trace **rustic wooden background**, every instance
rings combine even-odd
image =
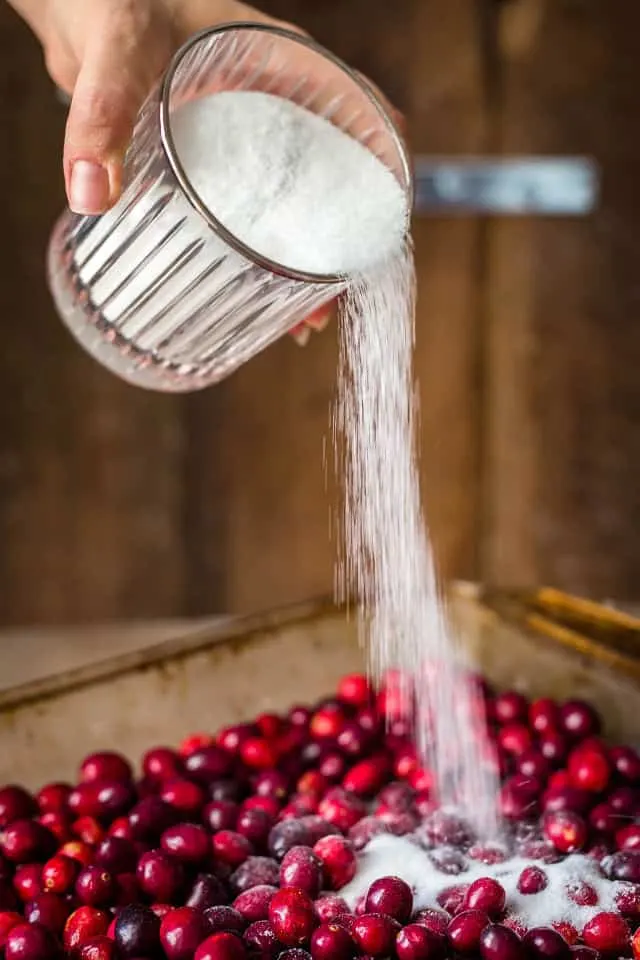
[[[599,597],[637,598],[640,561],[640,317],[640,61],[637,56],[640,6],[618,0],[510,0],[492,5],[473,0],[263,0],[263,8],[296,20],[380,83],[406,114],[417,152],[589,152],[604,165],[602,210],[589,222],[469,219],[416,221],[415,236],[420,288],[417,364],[421,387],[424,496],[441,569],[445,577],[476,577],[507,584],[545,582]],[[335,380],[335,330],[315,338],[304,351],[283,340],[215,390],[187,398],[153,396],[122,385],[81,353],[56,320],[45,285],[43,263],[48,231],[63,201],[58,161],[64,117],[54,98],[37,45],[6,4],[0,4],[0,187],[2,191],[0,399],[0,625],[182,615],[264,608],[330,592],[335,547],[328,532],[334,493],[324,480],[323,453]],[[483,13],[499,20],[491,72],[480,53]]]

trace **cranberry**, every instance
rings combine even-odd
[[[502,925],[492,924],[484,928],[479,938],[480,955],[485,960],[522,960],[526,953],[518,936],[513,931]]]
[[[234,825],[235,829],[243,836],[247,838],[255,847],[260,848],[266,847],[269,833],[273,826],[273,820],[266,811],[258,809],[244,810],[238,814],[237,821]]]
[[[425,908],[417,912],[412,921],[425,927],[441,937],[445,936],[450,922],[450,917],[442,910],[435,908]]]
[[[399,877],[387,876],[374,881],[369,888],[364,905],[365,913],[371,913],[384,914],[403,924],[409,920],[413,909],[413,895],[410,887]]]
[[[400,925],[388,915],[372,913],[356,918],[351,934],[356,944],[361,951],[371,957],[386,957],[393,954],[396,937],[400,929]]]
[[[13,880],[13,886],[20,899],[24,902],[29,901],[41,891],[42,877],[42,868],[40,864],[24,864],[17,867],[15,873]]]
[[[224,800],[212,801],[203,809],[203,820],[213,833],[225,829],[234,830],[238,821],[239,809],[238,804],[232,801]]]
[[[29,923],[14,926],[8,933],[4,950],[4,957],[8,960],[48,960],[57,956],[57,947],[54,937],[48,929],[39,923]]]
[[[318,813],[331,823],[338,827],[344,833],[366,814],[366,806],[359,798],[339,788],[335,788],[326,793],[318,808]]]
[[[439,892],[436,898],[439,905],[448,913],[453,916],[461,912],[463,908],[464,899],[468,889],[468,884],[460,884],[445,888]]]
[[[538,810],[537,798],[542,784],[533,778],[517,775],[508,779],[501,787],[499,798],[500,809],[504,817],[510,820],[519,821],[535,815]]]
[[[217,743],[227,751],[232,754],[237,754],[242,743],[244,742],[255,733],[255,727],[249,724],[239,724],[221,729],[216,738]]]
[[[640,824],[631,824],[618,830],[615,836],[616,844],[620,850],[640,850]]]
[[[606,858],[602,864],[602,868],[608,878],[613,880],[622,881],[628,881],[634,883],[640,883],[640,852],[636,851],[620,851]]]
[[[598,952],[592,948],[580,945],[581,946],[574,946],[570,947],[570,953],[573,960],[600,960],[600,956]]]
[[[179,745],[178,750],[181,757],[187,757],[192,753],[215,742],[215,738],[208,733],[200,732],[189,735],[183,739]]]
[[[184,768],[180,757],[175,751],[167,747],[158,747],[150,750],[145,753],[142,760],[142,769],[145,777],[154,782],[160,782],[180,778]]]
[[[302,948],[290,948],[279,954],[278,960],[312,960],[312,956],[310,952]]]
[[[83,816],[76,819],[71,825],[71,831],[73,836],[92,846],[101,843],[105,836],[105,832],[103,828],[96,818],[92,816]]]
[[[219,746],[209,745],[196,750],[188,755],[184,761],[184,766],[189,776],[200,783],[207,784],[225,777],[231,770],[233,760],[228,751]]]
[[[334,835],[330,835],[321,839],[315,844],[313,851],[322,863],[326,879],[331,889],[339,889],[348,883],[355,875],[357,864],[355,853],[353,847],[349,841],[342,837]]]
[[[307,728],[312,714],[312,712],[307,706],[299,705],[294,705],[289,711],[287,716],[290,723],[295,727]]]
[[[245,837],[235,831],[229,830],[220,830],[212,837],[212,846],[215,857],[232,867],[237,867],[241,864],[250,856],[253,851],[250,843]]]
[[[72,953],[78,950],[93,937],[105,935],[109,927],[110,918],[108,914],[101,910],[91,907],[85,906],[79,908],[72,913],[66,921],[63,934],[63,943],[66,951]]]
[[[136,868],[137,858],[136,846],[129,840],[115,836],[109,836],[99,845],[95,855],[95,863],[110,871],[114,875],[133,872]]]
[[[191,960],[197,948],[207,936],[207,925],[201,913],[190,907],[183,907],[169,911],[162,919],[160,926],[160,941],[165,954],[168,960]]]
[[[634,960],[637,960],[640,955],[640,927],[635,932],[632,938],[632,951]],[[593,951],[596,955],[597,958],[597,951]]]
[[[266,884],[262,884],[254,887],[240,894],[235,900],[233,904],[234,909],[241,914],[246,921],[250,923],[260,920],[266,920],[269,916],[269,909],[274,895],[278,892],[276,887]]]
[[[315,901],[315,907],[316,913],[322,923],[329,923],[334,921],[343,914],[348,913],[349,908],[343,898],[333,894],[326,894]]]
[[[130,765],[124,757],[117,753],[108,751],[88,755],[82,763],[80,770],[80,778],[81,782],[129,780],[133,777],[132,770]]]
[[[226,931],[231,932],[242,933],[245,929],[247,925],[245,920],[239,912],[229,906],[221,905],[216,905],[207,908],[204,912],[204,916],[209,934]]]
[[[543,829],[546,837],[561,853],[570,854],[583,848],[587,839],[587,828],[583,819],[578,815],[567,810],[556,811],[545,814]]]
[[[39,923],[57,935],[61,934],[64,928],[71,911],[69,904],[60,897],[50,893],[40,893],[25,906],[25,918],[31,923]]]
[[[64,813],[67,809],[67,803],[71,788],[69,784],[61,782],[52,782],[41,788],[36,797],[37,806],[41,813]]]
[[[204,910],[217,907],[226,903],[228,899],[227,893],[225,887],[219,878],[211,874],[199,874],[194,881],[186,899],[186,904],[190,907],[200,910]]]
[[[424,926],[416,923],[411,923],[398,932],[396,939],[396,945],[395,949],[398,960],[436,960],[444,955],[443,939]]]
[[[15,821],[26,820],[37,813],[37,805],[33,796],[22,787],[15,785],[8,785],[0,788],[0,827],[4,828]]]
[[[122,908],[117,915],[114,930],[115,943],[119,954],[126,958],[149,957],[156,955],[160,944],[160,920],[149,907],[141,905],[130,905]]]
[[[132,829],[133,839],[148,842],[155,842],[165,830],[176,822],[176,811],[170,806],[158,797],[151,796],[140,801],[130,812],[128,818]]]
[[[528,715],[528,704],[526,698],[520,694],[514,691],[508,691],[498,695],[493,702],[493,714],[497,722],[501,724],[505,724],[517,722],[526,722]]]
[[[243,960],[246,956],[246,950],[240,938],[233,933],[227,932],[222,932],[214,934],[206,939],[197,949],[194,955],[194,960]]]
[[[543,798],[543,807],[545,811],[557,811],[566,810],[578,813],[585,813],[591,806],[593,799],[587,791],[570,786],[565,787],[558,787],[552,788],[546,791]]]
[[[640,887],[636,884],[625,884],[625,886],[617,892],[615,899],[615,903],[618,910],[624,916],[629,917],[636,921],[640,918]]]
[[[197,817],[205,802],[205,795],[203,789],[198,785],[189,780],[176,778],[163,784],[160,794],[162,800],[185,817]]]
[[[280,953],[281,945],[278,941],[272,926],[268,920],[261,920],[253,923],[247,928],[244,934],[244,939],[249,948],[251,954],[263,958],[268,958]]]
[[[540,892],[547,887],[548,881],[546,873],[540,868],[536,866],[531,866],[523,869],[518,879],[517,888],[520,893],[524,895],[532,895]]]
[[[583,739],[598,734],[600,730],[600,721],[598,716],[591,706],[580,700],[571,700],[562,705],[560,709],[560,729],[574,739]]]
[[[276,764],[278,759],[275,747],[270,741],[263,737],[249,737],[240,745],[240,756],[245,765],[253,769],[268,769],[273,768]]]
[[[182,861],[192,864],[200,863],[208,857],[210,849],[210,840],[205,828],[198,824],[182,823],[171,827],[164,831],[161,838],[161,848],[168,854]]]
[[[524,944],[533,956],[542,960],[569,960],[570,953],[568,945],[561,935],[553,929],[542,927],[538,927],[528,931],[524,938]]]
[[[480,878],[471,883],[465,895],[464,906],[465,910],[479,910],[485,913],[493,919],[497,918],[503,913],[506,902],[506,892],[499,882],[491,878]]]
[[[298,846],[290,849],[285,855],[282,861],[279,878],[281,887],[296,887],[311,897],[315,897],[319,894],[322,883],[322,863],[310,847]]]
[[[180,864],[166,853],[160,850],[152,850],[142,855],[137,866],[136,875],[140,888],[149,898],[159,902],[172,903],[182,883],[183,875]]]
[[[268,849],[272,856],[281,859],[289,849],[295,846],[308,846],[311,839],[308,828],[299,820],[292,819],[276,824],[269,833],[268,842]]]
[[[532,748],[533,738],[528,726],[523,723],[512,723],[506,725],[501,728],[498,734],[498,743],[501,749],[516,756],[521,756]]]
[[[366,706],[372,700],[373,692],[367,677],[363,674],[351,674],[343,677],[339,683],[337,693],[339,699],[354,708]]]
[[[299,946],[308,942],[317,922],[312,900],[305,893],[295,888],[283,888],[276,892],[269,904],[269,918],[278,940],[288,946]]]
[[[610,768],[608,760],[604,752],[596,749],[577,748],[573,750],[569,757],[568,764],[568,770],[572,784],[578,788],[597,793],[604,791],[608,784],[610,776]]]
[[[388,776],[390,768],[388,756],[382,752],[357,763],[344,775],[342,783],[345,790],[363,797],[372,795],[377,792]],[[320,812],[332,822],[336,823],[342,829],[347,829],[365,814],[366,808],[360,804],[356,806],[352,801],[348,816],[341,812],[339,820],[337,814],[331,816],[320,808]]]
[[[609,752],[610,759],[614,768],[618,775],[631,784],[636,785],[640,783],[640,756],[637,751],[628,746],[613,747]]]
[[[16,863],[26,863],[44,859],[54,852],[55,846],[55,838],[45,827],[33,820],[19,819],[13,821],[0,831],[0,853],[9,860]]]
[[[567,756],[568,750],[568,745],[566,737],[562,734],[555,731],[551,730],[540,737],[538,748],[545,759],[553,766],[557,766],[561,764]]]
[[[351,828],[348,833],[348,838],[355,851],[360,851],[376,836],[390,833],[389,827],[385,821],[376,816],[368,816],[363,818]]]
[[[43,814],[38,818],[41,825],[48,829],[54,836],[59,844],[63,844],[71,839],[71,821],[67,814],[60,812],[51,811]]]
[[[238,894],[255,886],[264,884],[276,886],[280,879],[280,868],[277,862],[273,858],[253,856],[248,858],[235,870],[230,879],[231,885]],[[308,849],[295,847],[291,850],[302,849]]]
[[[450,922],[447,929],[447,936],[455,951],[462,954],[476,953],[478,949],[482,931],[491,923],[487,914],[479,910],[468,910],[457,915]]]
[[[517,773],[524,777],[534,778],[536,780],[542,782],[547,779],[550,771],[548,762],[542,754],[537,749],[528,749],[516,758],[516,767]]]
[[[79,960],[116,960],[115,945],[113,941],[109,937],[103,936],[91,938],[79,951]]]
[[[346,715],[342,706],[338,702],[327,704],[316,711],[311,718],[310,723],[310,732],[313,737],[322,739],[329,738],[335,740],[343,728],[346,720]]]
[[[640,791],[629,787],[619,787],[610,793],[608,797],[608,801],[612,808],[618,813],[630,816],[634,816],[640,813]]]
[[[313,933],[311,937],[310,950],[313,960],[350,960],[355,951],[355,944],[349,933],[340,925],[333,923],[322,923]]]
[[[75,889],[76,895],[80,903],[90,906],[102,906],[107,905],[113,900],[115,893],[115,884],[112,875],[102,867],[96,866],[88,866],[81,870],[76,880]]]
[[[604,953],[622,953],[628,946],[630,934],[629,928],[625,920],[619,915],[608,912],[601,912],[590,919],[585,925],[582,934],[584,942],[587,946]]]
[[[7,936],[11,929],[24,923],[24,918],[19,914],[15,912],[4,911],[0,913],[0,952],[4,947]]]
[[[532,702],[529,708],[528,720],[531,727],[537,734],[546,734],[548,731],[556,731],[560,723],[560,712],[557,704],[551,698],[541,698]]]

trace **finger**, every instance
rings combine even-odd
[[[169,37],[162,35],[162,25],[157,26],[143,19],[130,2],[124,2],[118,10],[92,29],[91,37],[83,52],[83,61],[75,87],[67,123],[64,154],[64,169],[69,205],[76,213],[92,215],[104,212],[118,197],[121,187],[122,160],[130,139],[137,113],[170,52]]]

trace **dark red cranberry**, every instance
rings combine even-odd
[[[521,775],[525,777],[531,777],[542,782],[549,776],[550,768],[548,761],[537,749],[529,749],[516,758],[516,771]]]
[[[472,845],[467,852],[467,856],[471,859],[489,865],[493,865],[505,862],[507,858],[507,853],[502,846],[494,844],[482,844],[478,843]]]
[[[16,894],[11,885],[8,881],[2,881],[0,884],[0,911],[7,911],[11,912],[19,908],[19,899]]]
[[[550,730],[539,738],[538,748],[543,757],[548,761],[551,766],[558,766],[563,762],[567,755],[568,751],[568,745],[566,737],[562,734],[553,730]]]
[[[545,815],[543,826],[545,836],[552,845],[563,854],[573,853],[582,849],[586,843],[588,832],[585,822],[579,815],[568,810],[562,810],[555,812],[550,812]]]
[[[55,939],[50,931],[40,923],[35,922],[17,925],[10,930],[7,936],[4,951],[5,960],[49,960],[55,958],[58,952]]]
[[[609,793],[608,801],[610,805],[617,813],[629,816],[637,816],[640,812],[640,791],[630,787],[619,787]]]
[[[602,953],[615,953],[619,955],[625,951],[629,944],[630,932],[627,922],[617,914],[606,912],[601,912],[589,920],[585,925],[582,932],[584,943],[588,946]]]
[[[357,864],[355,853],[352,844],[342,836],[330,835],[321,839],[315,844],[313,851],[322,863],[325,876],[329,887],[335,890],[339,889],[348,883],[355,875]]]
[[[402,924],[407,923],[412,913],[413,907],[413,895],[410,887],[399,877],[387,876],[374,881],[369,888],[364,905],[365,913],[374,913],[385,914]]]
[[[25,863],[44,860],[54,853],[56,844],[53,834],[39,823],[33,820],[19,819],[12,822],[0,831],[0,852],[6,859],[15,863]]]
[[[42,869],[41,881],[43,890],[56,894],[68,894],[74,886],[79,869],[79,863],[66,856],[58,854],[46,862]]]
[[[183,881],[183,873],[180,864],[165,852],[160,850],[152,850],[142,855],[137,866],[136,875],[140,888],[146,896],[155,901],[170,904],[174,901]]]
[[[510,820],[518,821],[535,816],[538,811],[538,797],[541,786],[540,782],[533,778],[517,775],[508,779],[501,787],[499,798],[500,809],[504,817]]]
[[[87,756],[82,763],[80,770],[80,778],[82,782],[131,780],[133,774],[130,764],[124,757],[117,753],[108,751],[104,751]]]
[[[315,909],[319,919],[323,923],[330,923],[334,921],[341,915],[348,912],[348,906],[342,897],[331,894],[326,894],[315,901]]]
[[[589,822],[594,831],[601,834],[611,835],[615,833],[619,825],[619,816],[608,803],[599,803],[589,812]]]
[[[135,873],[123,873],[115,876],[115,882],[116,888],[114,902],[117,907],[128,905],[134,903],[139,902],[141,898],[140,888]]]
[[[635,785],[640,784],[640,756],[636,750],[628,746],[612,747],[609,752],[610,759],[615,770],[618,775],[629,783]]]
[[[537,927],[529,930],[524,937],[524,944],[532,956],[541,960],[569,960],[570,954],[568,945],[561,935],[553,929],[544,927]]]
[[[277,824],[272,829],[269,834],[268,841],[268,849],[272,856],[278,859],[282,859],[287,851],[295,846],[306,846],[310,845],[311,836],[307,827],[300,820],[290,819]]]
[[[13,886],[20,899],[24,902],[29,901],[41,891],[42,887],[42,868],[40,864],[25,864],[17,866],[13,879]]]
[[[258,809],[244,810],[238,814],[237,821],[234,826],[238,833],[247,838],[252,845],[257,848],[262,848],[266,847],[269,833],[273,826],[273,819],[266,811]]]
[[[233,830],[220,830],[212,836],[212,847],[214,855],[217,859],[227,864],[231,867],[236,868],[246,860],[253,852],[251,844],[245,837]]]
[[[184,817],[197,817],[205,803],[205,794],[203,788],[189,780],[176,778],[163,784],[160,794],[162,800],[177,811]]]
[[[269,918],[269,908],[274,895],[278,892],[275,886],[263,884],[254,887],[240,894],[233,903],[233,907],[243,916],[248,923],[252,923],[259,920],[265,920]]]
[[[526,956],[526,952],[518,936],[511,930],[504,926],[496,924],[492,924],[484,928],[480,935],[479,942],[480,953],[483,960],[522,960]]]
[[[497,918],[503,913],[506,902],[506,892],[499,882],[491,878],[480,878],[471,883],[465,894],[464,905],[465,910],[477,910],[483,912],[493,919]]]
[[[336,783],[342,779],[348,768],[348,763],[344,755],[336,750],[328,753],[321,758],[318,767],[318,772],[328,783]]]
[[[279,954],[278,960],[312,960],[312,956],[310,952],[302,948],[290,948]]]
[[[446,935],[450,921],[450,917],[445,911],[435,908],[426,908],[418,911],[413,918],[413,922],[424,926],[429,930],[441,937]]]
[[[197,948],[207,938],[207,925],[201,913],[190,907],[180,907],[169,912],[162,918],[160,926],[160,943],[168,960],[191,960]]]
[[[392,918],[383,914],[365,914],[357,918],[353,924],[351,935],[361,952],[371,957],[387,957],[393,954],[396,938],[401,926]]]
[[[582,739],[599,734],[600,730],[600,720],[594,709],[585,702],[578,700],[571,700],[563,704],[560,709],[560,729],[574,739]]]
[[[40,893],[31,900],[25,907],[25,918],[31,923],[38,923],[45,927],[57,936],[62,933],[71,911],[69,904],[62,898],[54,894],[48,893]]]
[[[621,850],[640,850],[640,824],[632,824],[617,830],[615,839],[617,847]]]
[[[628,918],[635,923],[640,919],[640,886],[636,884],[626,884],[616,893],[615,902],[618,911],[624,916]]]
[[[322,863],[309,847],[300,846],[291,848],[285,855],[280,868],[279,881],[282,887],[296,887],[313,898],[317,897],[320,891],[323,877],[322,872]]]
[[[95,937],[90,940],[80,949],[78,960],[117,960],[115,944],[113,940],[105,936]]]
[[[348,838],[355,851],[360,851],[376,836],[383,834],[387,834],[391,832],[387,823],[377,816],[368,816],[363,818],[351,828],[348,833]]]
[[[197,876],[191,887],[186,899],[187,906],[200,910],[204,910],[226,904],[228,900],[227,892],[223,883],[219,878],[212,874],[208,873],[202,873]]]
[[[307,728],[312,714],[312,711],[307,706],[301,705],[294,705],[288,712],[287,717],[290,723],[295,727]]]
[[[78,950],[93,937],[106,935],[110,921],[110,917],[105,911],[91,907],[85,906],[77,909],[68,918],[65,925],[63,935],[63,944],[66,951],[71,954]]]
[[[395,950],[398,960],[439,960],[444,954],[444,940],[422,925],[414,923],[406,926],[397,933]]]
[[[113,900],[116,889],[114,879],[111,874],[103,868],[98,866],[88,866],[81,870],[76,880],[75,891],[77,897],[81,904],[97,907],[107,905]]]
[[[151,796],[140,801],[130,812],[128,817],[131,827],[134,839],[146,842],[156,842],[165,830],[176,822],[177,814],[173,808],[158,797]]]
[[[600,954],[592,948],[580,945],[570,947],[570,953],[573,960],[600,960]]]
[[[114,875],[136,871],[137,853],[136,848],[131,841],[118,837],[111,836],[103,840],[96,851],[95,858],[95,863],[109,871]]]
[[[463,910],[464,899],[468,889],[468,884],[459,884],[442,889],[438,894],[436,898],[440,907],[452,916],[455,916]]]
[[[283,800],[289,791],[290,783],[286,776],[278,770],[265,770],[255,776],[253,783],[253,789],[256,795],[276,797],[279,800]]]
[[[248,926],[244,934],[244,940],[249,949],[251,955],[262,958],[274,957],[279,954],[282,946],[278,940],[271,924],[267,919],[254,922]]]
[[[173,857],[190,864],[200,863],[208,857],[210,850],[210,838],[203,826],[191,823],[183,823],[170,827],[164,831],[161,838],[161,848]]]
[[[273,858],[252,856],[248,858],[231,875],[230,882],[233,889],[238,893],[244,892],[252,887],[263,884],[277,886],[280,878],[280,868],[277,862]]]
[[[149,907],[142,905],[130,905],[122,908],[117,915],[114,930],[114,939],[119,954],[125,958],[153,957],[157,954],[160,946],[160,920]]]
[[[478,949],[481,935],[483,931],[490,924],[490,920],[486,913],[479,910],[468,910],[457,915],[450,922],[447,929],[447,936],[452,946],[457,953],[464,954],[476,953]]]
[[[268,918],[272,925],[278,940],[288,946],[299,946],[308,942],[317,922],[312,900],[300,890],[293,888],[283,888],[276,892],[270,902]]]
[[[91,816],[83,816],[76,819],[71,825],[71,831],[73,836],[92,846],[95,846],[102,842],[105,837],[105,832],[103,827],[95,817]]]
[[[238,804],[232,801],[212,801],[203,809],[203,820],[210,830],[214,833],[220,830],[231,830],[235,829],[239,813],[239,809]]]
[[[540,868],[536,866],[531,866],[523,869],[518,879],[517,888],[520,893],[524,895],[533,895],[539,893],[548,886],[548,879],[546,873]]]
[[[498,723],[503,724],[518,722],[526,722],[528,715],[528,703],[525,697],[514,691],[507,691],[495,697],[493,703],[493,715]]]
[[[24,923],[24,918],[19,914],[15,912],[4,911],[0,913],[0,952],[4,948],[7,936],[11,929]]]
[[[310,951],[314,960],[351,960],[356,948],[353,940],[347,931],[339,925],[334,923],[323,923],[311,934]]]
[[[209,936],[197,949],[194,956],[194,960],[243,960],[246,956],[246,949],[241,939],[233,933],[227,932],[221,932]]]
[[[233,761],[229,752],[217,745],[209,745],[193,752],[184,759],[184,766],[189,776],[200,783],[207,784],[225,777],[230,773]]]
[[[206,922],[208,934],[227,931],[228,932],[243,933],[247,925],[245,920],[240,913],[230,906],[222,905],[215,905],[205,909],[203,915]]]
[[[528,720],[531,727],[538,735],[557,730],[560,724],[560,712],[557,703],[549,698],[541,698],[532,702],[529,708]]]
[[[589,810],[593,801],[592,797],[587,791],[571,786],[565,787],[555,787],[549,789],[545,792],[542,803],[544,811],[569,811],[582,814]]]
[[[15,821],[26,820],[37,813],[37,805],[33,796],[22,787],[15,785],[8,785],[0,788],[0,828],[4,828]]]
[[[606,876],[613,880],[620,881],[626,881],[634,883],[640,883],[640,852],[629,850],[627,851],[620,851],[613,854],[605,859],[602,864],[602,869]]]
[[[215,801],[221,801],[219,800],[238,802],[243,798],[246,792],[244,783],[239,779],[232,779],[227,778],[214,781],[208,785],[207,789],[210,800]]]

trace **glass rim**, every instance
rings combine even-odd
[[[234,31],[255,31],[270,34],[299,44],[331,62],[358,86],[383,120],[398,155],[402,172],[406,182],[407,214],[409,218],[413,205],[414,188],[412,171],[406,146],[397,126],[385,106],[365,78],[338,57],[309,37],[276,25],[247,21],[234,21],[203,29],[190,37],[174,54],[161,79],[159,101],[160,137],[162,147],[172,172],[187,200],[213,231],[218,235],[235,251],[251,262],[270,272],[289,279],[318,284],[343,283],[349,279],[347,274],[318,274],[294,269],[267,257],[246,244],[227,228],[208,208],[189,179],[180,160],[171,129],[169,105],[173,80],[182,60],[194,46],[209,37]]]

